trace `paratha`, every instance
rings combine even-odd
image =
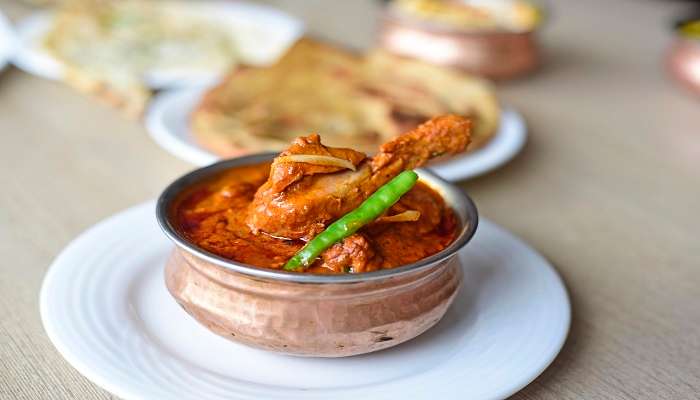
[[[351,147],[370,153],[381,143],[421,123],[435,115],[451,113],[473,117],[475,121],[474,148],[483,145],[496,131],[499,118],[499,107],[490,85],[482,79],[447,69],[397,57],[379,50],[362,56],[305,37],[293,46],[277,64],[263,68],[243,67],[234,70],[217,86],[206,92],[191,117],[192,131],[199,145],[225,158],[247,153],[282,149],[293,138],[311,133],[322,134],[327,145],[338,147]]]

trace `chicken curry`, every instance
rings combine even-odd
[[[454,241],[459,228],[456,216],[438,193],[422,182],[416,182],[417,176],[411,170],[438,156],[463,151],[469,143],[469,119],[449,115],[435,118],[381,146],[378,153],[372,157],[353,150],[323,146],[317,134],[297,138],[290,147],[271,162],[232,168],[186,190],[175,203],[174,212],[176,227],[188,240],[205,250],[231,260],[260,267],[318,273],[360,273],[406,265],[441,251]]]

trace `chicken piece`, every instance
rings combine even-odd
[[[329,269],[337,273],[349,272],[356,273],[375,271],[381,268],[382,257],[378,255],[366,237],[361,234],[356,233],[335,244],[326,250],[321,255],[322,263],[321,267]]]
[[[272,164],[270,172],[270,187],[273,192],[281,192],[290,185],[304,177],[322,173],[331,173],[343,170],[343,167],[318,165],[296,162],[291,163],[285,162],[279,162],[279,156]],[[281,153],[280,156],[297,155],[318,155],[335,157],[349,161],[356,166],[367,157],[365,154],[351,149],[326,147],[320,143],[320,138],[318,134],[312,134],[306,137],[298,137],[289,148]]]
[[[263,233],[280,238],[309,240],[325,229],[327,224],[357,207],[378,188],[403,171],[421,166],[430,159],[445,154],[454,154],[465,150],[470,140],[470,120],[459,116],[447,115],[434,118],[412,130],[382,145],[378,154],[358,164],[356,171],[341,171],[330,173],[319,173],[310,175],[295,173],[290,185],[274,184],[287,181],[285,177],[271,173],[270,179],[258,189],[249,208],[246,222],[254,233]]]

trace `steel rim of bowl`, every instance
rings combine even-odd
[[[278,153],[264,153],[220,161],[205,167],[194,170],[180,177],[166,187],[157,200],[156,209],[156,217],[159,225],[165,234],[176,246],[201,259],[231,271],[254,277],[290,282],[305,283],[354,283],[388,278],[424,270],[453,256],[472,239],[478,225],[478,213],[474,202],[462,189],[452,185],[426,169],[417,169],[420,179],[439,192],[458,215],[463,226],[460,235],[447,247],[439,252],[414,263],[394,268],[355,274],[346,274],[328,275],[292,272],[261,267],[229,260],[199,247],[185,239],[177,230],[170,220],[169,210],[172,203],[183,190],[193,184],[224,170],[240,166],[265,162],[271,160]],[[464,209],[465,217],[461,216],[457,207]]]

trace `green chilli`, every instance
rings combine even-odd
[[[307,269],[324,250],[354,233],[363,226],[373,221],[393,205],[407,192],[414,186],[419,176],[413,170],[408,170],[401,173],[382,186],[359,206],[330,225],[322,232],[310,241],[300,250],[284,265],[284,269],[292,271]]]

